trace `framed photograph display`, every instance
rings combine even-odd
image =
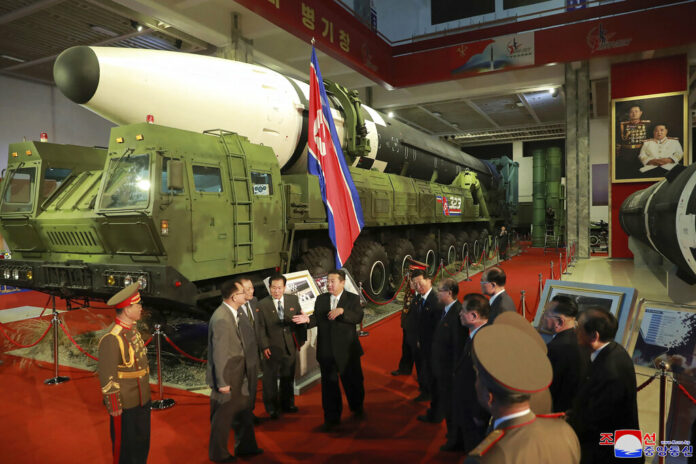
[[[622,287],[555,280],[547,280],[544,287],[536,313],[534,321],[534,326],[540,329],[543,309],[552,298],[558,295],[564,295],[573,298],[576,302],[580,311],[592,307],[601,307],[612,313],[618,319],[618,328],[615,341],[624,345],[627,341],[629,331],[627,330],[637,295],[637,289],[629,287]]]
[[[648,95],[612,100],[611,110],[612,114],[611,133],[612,155],[612,182],[637,182],[661,180],[675,165],[688,165],[688,141],[687,94],[683,92]]]

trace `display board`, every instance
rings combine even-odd
[[[558,295],[564,295],[573,298],[577,304],[580,311],[592,307],[600,307],[612,313],[618,319],[618,328],[615,341],[625,346],[628,341],[629,332],[627,329],[633,313],[637,296],[636,288],[602,285],[549,279],[545,283],[534,321],[534,326],[540,329],[543,309],[552,298]]]

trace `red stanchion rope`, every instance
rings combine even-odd
[[[165,333],[162,334],[166,341],[178,352],[185,357],[197,362],[203,363],[207,363],[207,360],[200,359],[192,356],[188,354],[182,350],[176,345],[172,342],[172,341]]]
[[[153,336],[151,335],[148,340],[144,342],[144,346],[146,346],[146,347],[152,342],[153,338]]]
[[[58,322],[61,328],[65,334],[73,344],[74,345],[78,348],[78,350],[84,354],[88,357],[98,362],[98,358],[90,354],[83,349],[74,339],[68,332],[62,322]]]
[[[44,339],[51,328],[51,324],[49,324],[44,333],[40,336],[38,340],[33,343],[28,345],[24,345],[14,341],[8,335],[5,330],[4,325],[0,322],[0,331],[9,342],[13,345],[19,348],[28,348],[32,347],[36,345]]]
[[[460,267],[458,272],[460,272],[464,269],[467,262],[468,260],[470,263],[469,259],[468,252],[467,254],[462,261],[461,267]]]
[[[479,259],[477,263],[475,263],[475,266],[477,266],[481,264],[483,260],[485,252],[485,250],[483,250]]]
[[[48,307],[48,305],[51,300],[51,295],[49,295],[47,300],[43,307],[42,311],[38,317],[39,318],[41,318],[44,314],[44,313]]]
[[[696,400],[681,384],[677,383],[678,388],[679,388],[684,395],[693,403],[696,404]]]
[[[391,299],[388,300],[383,302],[379,302],[370,297],[369,295],[363,287],[362,291],[363,293],[367,299],[371,301],[371,302],[381,306],[384,305],[388,304],[394,301],[404,286],[406,281],[406,277],[404,277],[400,286]]]
[[[637,387],[637,393],[646,387],[655,380],[656,376],[652,376],[646,381],[644,383]]]
[[[442,266],[442,267],[447,274],[453,277],[457,275],[460,271],[456,271],[453,273],[448,270],[446,266]]]

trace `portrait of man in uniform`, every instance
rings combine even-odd
[[[686,165],[685,150],[688,132],[686,126],[686,97],[683,92],[666,94],[650,95],[612,100],[612,182],[637,182],[662,179],[677,164]]]

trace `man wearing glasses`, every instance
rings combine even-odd
[[[491,310],[489,316],[489,323],[493,323],[496,317],[503,312],[508,311],[516,312],[516,308],[514,302],[505,290],[506,278],[506,274],[500,267],[494,266],[485,271],[482,276],[481,285],[482,293],[490,297],[489,303]]]
[[[246,301],[243,285],[239,280],[231,280],[222,284],[221,290],[223,301],[213,314],[209,323],[208,334],[208,358],[206,380],[211,389],[210,399],[211,411],[211,428],[209,446],[209,459],[215,462],[231,462],[236,459],[227,449],[230,427],[235,431],[235,456],[253,456],[263,452],[257,445],[253,425],[252,405],[256,394],[258,359],[258,350],[253,327],[241,307]]]
[[[570,409],[579,385],[584,378],[589,367],[589,355],[579,347],[576,332],[578,310],[577,305],[573,299],[564,295],[557,295],[547,305],[544,311],[542,320],[543,328],[554,334],[552,339],[547,345],[548,350],[547,354],[553,368],[553,379],[549,389],[552,395],[553,407],[553,412],[564,412]]]

